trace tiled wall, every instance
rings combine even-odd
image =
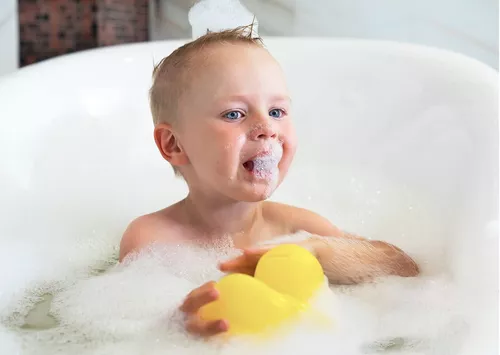
[[[148,41],[148,0],[19,0],[20,67],[59,55],[96,47],[117,44],[144,41]]]
[[[96,46],[96,32],[94,19],[96,11],[96,1],[83,1],[53,0],[47,1],[19,0],[20,57],[20,65],[23,66],[62,54],[91,48]]]
[[[103,46],[124,43],[140,42],[148,40],[148,14],[149,0],[96,0],[98,13],[97,18],[98,27],[97,42],[98,46]]]

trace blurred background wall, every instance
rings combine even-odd
[[[497,0],[288,0],[241,0],[243,4],[258,17],[261,36],[324,36],[342,38],[382,39],[417,43],[452,50],[477,59],[498,70],[498,27],[499,5]],[[20,67],[59,55],[95,47],[134,42],[180,38],[189,38],[191,34],[187,17],[189,9],[196,0],[0,0],[0,75],[8,73]]]
[[[7,73],[21,67],[48,59],[56,56],[92,48],[127,43],[149,41],[149,0],[0,0],[0,45],[1,49],[0,74]]]
[[[148,41],[148,0],[31,0],[18,0],[19,32],[19,60],[22,67],[54,56],[97,47],[123,43]]]
[[[493,67],[498,69],[498,30],[499,0],[240,0],[248,9],[255,14],[259,21],[259,28],[262,35],[285,36],[323,36],[349,38],[382,39],[416,43],[443,48],[462,53],[475,58]],[[158,0],[151,3],[151,39],[187,37],[191,35],[187,15],[190,7],[197,0]]]

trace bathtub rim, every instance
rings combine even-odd
[[[419,56],[429,61],[445,61],[457,67],[461,66],[475,71],[476,75],[489,76],[495,86],[498,86],[498,79],[499,71],[479,60],[462,53],[447,49],[416,43],[388,40],[345,38],[317,37],[292,37],[262,36],[263,42],[265,47],[271,50],[281,45],[288,46],[292,44],[298,47],[311,46],[318,48],[318,46],[345,47],[353,46],[365,50],[376,50],[388,53],[407,53]],[[50,67],[69,60],[73,61],[77,58],[84,60],[102,56],[108,53],[125,53],[129,56],[133,53],[141,53],[136,50],[149,48],[154,51],[161,50],[162,46],[173,48],[178,48],[192,39],[185,39],[165,40],[129,43],[87,49],[57,56],[19,68],[15,71],[0,77],[0,85],[10,80],[27,75],[33,70]]]

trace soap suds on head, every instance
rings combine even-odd
[[[193,40],[206,34],[207,30],[214,32],[238,27],[253,24],[252,29],[252,37],[258,37],[258,22],[250,11],[237,0],[202,0],[195,4],[190,10],[188,15],[188,19],[192,29],[192,34]]]

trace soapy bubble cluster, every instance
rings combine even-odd
[[[436,270],[428,275],[412,279],[390,278],[382,279],[375,283],[355,286],[335,286],[322,290],[313,308],[333,320],[333,327],[320,327],[313,319],[296,324],[266,342],[235,338],[223,343],[219,341],[205,342],[191,336],[183,329],[183,318],[177,308],[188,292],[207,281],[219,279],[223,275],[217,268],[218,263],[239,254],[228,239],[209,247],[181,245],[154,244],[137,254],[129,256],[121,265],[116,262],[116,250],[101,242],[99,256],[94,248],[96,241],[90,238],[87,246],[53,245],[45,250],[44,272],[37,275],[29,271],[16,273],[8,283],[3,284],[4,295],[11,295],[10,301],[2,304],[1,353],[16,351],[21,354],[136,354],[140,351],[150,354],[232,354],[237,352],[243,354],[308,354],[313,350],[320,354],[375,354],[390,350],[392,354],[425,354],[458,355],[470,333],[474,302],[468,302],[459,296],[464,290],[447,275]],[[3,254],[5,263],[26,259],[35,253],[27,244],[19,250],[10,248],[10,258]],[[61,263],[54,255],[64,253],[76,255],[77,250],[80,257],[72,262]],[[279,242],[294,242],[307,237],[307,232],[281,237]],[[25,293],[17,292],[20,285],[25,285]],[[107,236],[111,245],[114,237]]]
[[[269,150],[268,154],[254,158],[253,161],[253,168],[255,172],[256,176],[262,179],[266,179],[270,181],[270,183],[275,183],[279,176],[279,172],[278,165],[281,159],[283,152],[282,146],[279,142],[275,141],[271,141],[269,145]]]

